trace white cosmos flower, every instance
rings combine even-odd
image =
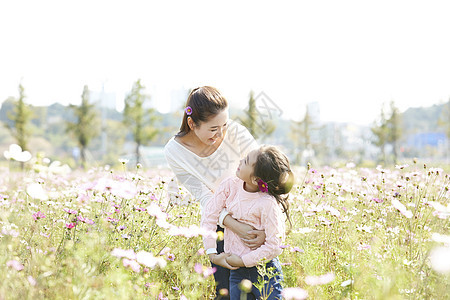
[[[442,247],[437,247],[432,250],[429,257],[430,258],[431,266],[435,271],[443,274],[447,274],[450,273],[450,247],[445,247],[440,246]]]
[[[35,199],[40,199],[38,200],[46,201],[49,199],[48,195],[44,189],[43,188],[41,184],[35,183],[31,183],[27,188],[27,194],[31,197]]]
[[[30,152],[26,151],[22,151],[22,149],[19,145],[15,144],[11,144],[9,148],[9,150],[4,151],[4,157],[9,160],[12,159],[21,162],[26,162],[30,160],[32,156]]]

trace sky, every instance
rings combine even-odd
[[[283,118],[301,120],[308,102],[319,102],[321,121],[349,122],[359,124],[371,124],[380,113],[383,103],[394,101],[401,112],[410,107],[429,106],[450,100],[450,1],[383,0],[371,1],[358,0],[272,1],[125,1],[104,0],[53,1],[16,1],[0,1],[0,102],[18,95],[18,84],[23,84],[27,103],[38,105],[80,103],[84,84],[91,90],[115,93],[119,110],[123,105],[122,100],[137,79],[141,79],[155,106],[163,112],[180,107],[185,99],[182,94],[180,104],[174,105],[171,95],[199,86],[210,85],[219,89],[227,98],[231,106],[243,109],[247,106],[250,90],[257,94],[263,92],[281,108]]]

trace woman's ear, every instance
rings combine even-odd
[[[189,116],[187,119],[188,127],[189,125],[190,130],[193,130],[195,125],[195,124],[191,117]]]

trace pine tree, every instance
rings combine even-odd
[[[268,137],[273,133],[276,127],[272,121],[264,119],[266,118],[261,115],[256,106],[256,102],[253,91],[251,91],[249,97],[248,107],[246,111],[245,110],[246,116],[241,121],[242,125],[246,127],[255,139],[256,139],[262,136]]]
[[[401,128],[402,128],[401,120],[401,116],[399,110],[395,105],[395,101],[391,101],[390,104],[390,116],[386,123],[388,131],[388,137],[387,141],[392,145],[392,150],[394,162],[395,164],[397,163],[398,151],[397,153],[398,148],[398,144],[400,140],[402,132]]]
[[[152,108],[144,108],[145,104],[150,98],[148,95],[144,94],[145,87],[141,83],[139,78],[133,85],[132,89],[125,99],[125,106],[123,114],[124,116],[123,122],[132,132],[133,139],[136,145],[135,156],[136,154],[136,163],[140,163],[140,147],[147,144],[155,138],[159,132],[153,125],[157,118],[155,114],[155,110]]]
[[[89,96],[89,91],[88,86],[84,86],[83,92],[81,96],[82,100],[80,105],[74,105],[72,104],[69,106],[72,110],[76,118],[76,122],[66,122],[66,128],[67,132],[72,134],[76,138],[80,151],[81,166],[86,169],[86,151],[88,146],[92,139],[96,137],[100,134],[100,130],[98,117],[98,113],[96,109],[94,104],[90,103]]]
[[[25,91],[23,86],[19,83],[19,98],[14,100],[13,113],[8,113],[8,119],[12,121],[12,124],[5,121],[5,125],[9,130],[12,136],[16,139],[17,143],[22,149],[23,151],[28,150],[28,141],[31,135],[30,122],[33,114],[30,107],[25,102]]]
[[[391,144],[394,163],[396,163],[397,159],[397,154],[398,142],[400,141],[402,129],[401,116],[393,101],[391,101],[389,111],[390,112],[386,113],[384,106],[382,107],[379,120],[377,120],[371,130],[374,135],[374,140],[371,142],[375,145],[380,148],[382,155],[382,159],[385,163],[387,162],[386,149],[385,151],[386,145]]]
[[[297,163],[301,163],[301,153],[307,153],[303,151],[312,151],[311,134],[312,130],[314,130],[314,123],[312,118],[309,112],[308,106],[306,106],[306,111],[304,116],[302,120],[298,121],[292,121],[291,131],[291,135],[294,142],[294,146],[297,150],[297,158],[296,156]]]

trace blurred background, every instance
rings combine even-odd
[[[337,166],[351,162],[359,166],[393,165],[408,162],[415,157],[436,164],[449,164],[450,98],[450,45],[448,41],[450,20],[446,15],[450,6],[447,1],[380,1],[374,2],[350,1],[284,1],[277,3],[261,1],[126,1],[74,1],[18,1],[0,2],[0,95],[1,107],[0,150],[6,150],[14,142],[31,153],[76,166],[117,165],[119,157],[151,167],[165,166],[162,146],[178,131],[185,102],[190,89],[208,84],[219,89],[229,101],[231,117],[247,126],[260,142],[281,145],[294,163]],[[146,116],[140,123],[135,121],[141,112]]]

